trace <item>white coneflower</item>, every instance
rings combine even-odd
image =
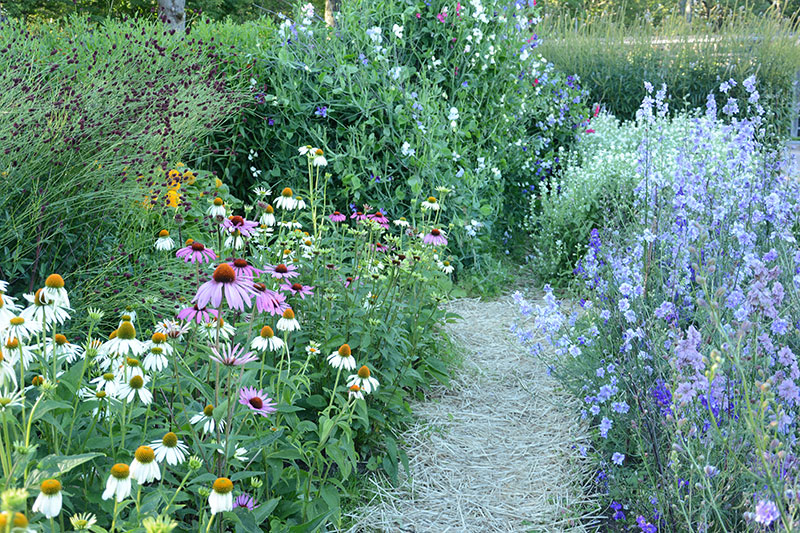
[[[308,355],[319,355],[320,353],[320,343],[310,340],[308,345],[306,346],[305,350]]]
[[[410,223],[403,217],[393,221],[393,224],[399,227],[407,228],[410,227]]]
[[[232,496],[233,484],[230,478],[220,477],[213,483],[211,492],[208,500],[211,514],[214,515],[220,512],[232,511],[233,507],[233,494]]]
[[[120,365],[119,369],[121,373],[121,378],[123,382],[128,381],[135,376],[145,377],[139,360],[131,357],[127,357],[124,362],[124,363]]]
[[[301,156],[304,155],[313,155],[313,153],[317,150],[310,145],[306,145],[298,148],[298,151]]]
[[[105,500],[115,497],[117,502],[121,502],[131,494],[131,469],[127,464],[121,463],[117,463],[111,469],[110,474],[107,480],[106,487],[102,495],[102,499]]]
[[[435,197],[431,196],[425,200],[421,202],[420,206],[422,210],[431,210],[436,211],[440,209],[440,205]]]
[[[92,409],[92,414],[100,419],[105,419],[108,415],[112,406],[118,404],[119,400],[102,390],[95,390],[88,388],[84,388],[79,391],[79,397],[83,400],[89,402],[97,402],[96,407]]]
[[[213,319],[203,323],[198,331],[199,331],[201,338],[208,340],[215,341],[217,337],[217,319]],[[225,319],[219,318],[219,336],[220,340],[229,340],[235,335],[235,328],[224,320]]]
[[[70,517],[70,522],[72,526],[75,531],[88,531],[93,529],[93,527],[97,522],[96,515],[89,513],[79,513],[81,514],[76,514]]]
[[[438,267],[446,274],[451,274],[454,270],[454,266],[447,260],[442,261],[438,262]]]
[[[19,307],[15,305],[11,297],[0,293],[0,330],[5,329],[11,319],[20,311]]]
[[[245,240],[240,231],[236,230],[226,237],[225,243],[225,247],[236,250],[239,250],[243,248],[245,244]]]
[[[251,347],[256,350],[266,351],[267,350],[277,351],[284,347],[284,341],[275,335],[273,329],[269,326],[262,327],[259,335],[255,337],[251,343]]]
[[[101,346],[98,352],[104,355],[123,356],[130,354],[137,356],[145,351],[145,345],[136,338],[136,331],[131,321],[123,321],[116,331],[116,334]]]
[[[261,215],[258,222],[262,225],[270,227],[276,225],[276,218],[274,212],[274,208],[270,205],[265,205],[264,211]]]
[[[318,149],[314,152],[314,156],[312,161],[313,167],[323,167],[327,166],[328,162],[324,156],[323,150]]]
[[[349,386],[348,399],[351,399],[355,398],[360,399],[364,399],[363,393],[360,388],[358,384],[354,384]]]
[[[260,186],[258,186],[253,189],[254,194],[260,198],[262,198],[271,194],[271,190]]]
[[[226,210],[224,202],[221,198],[217,197],[213,201],[207,212],[210,216],[218,221],[223,221],[226,215]]]
[[[154,245],[155,248],[160,251],[167,251],[171,250],[175,248],[175,243],[167,230],[161,230],[158,235],[158,237]]]
[[[32,335],[41,331],[41,322],[29,321],[21,316],[15,316],[9,320],[9,324],[8,325],[3,333],[3,341],[5,342],[11,339],[17,339],[22,343],[24,343],[30,339]]]
[[[356,368],[356,363],[355,359],[352,355],[350,346],[347,344],[343,344],[338,350],[331,353],[327,359],[330,365],[338,369],[343,369],[352,370]]]
[[[35,293],[24,294],[23,297],[31,304],[21,312],[20,316],[24,318],[29,322],[41,325],[43,321],[47,324],[57,323],[62,324],[71,318],[69,307],[55,304],[44,295],[44,289],[38,289]]]
[[[52,303],[56,306],[61,307],[70,308],[70,303],[67,291],[66,292],[64,279],[58,274],[50,274],[45,281],[45,286],[43,289],[43,294],[47,301]]]
[[[378,388],[379,382],[376,378],[372,377],[369,368],[365,365],[360,368],[356,374],[348,376],[347,386],[357,385],[365,392],[369,394]]]
[[[180,339],[185,333],[189,331],[190,327],[188,324],[182,326],[178,321],[166,319],[159,322],[155,325],[155,332],[163,334],[169,338],[176,339]]]
[[[214,418],[213,414],[214,410],[214,406],[209,404],[200,413],[195,415],[189,420],[192,425],[203,423],[203,433],[210,434],[214,433],[216,425],[219,424],[220,430],[224,430],[224,420],[222,419],[217,422]]]
[[[16,373],[12,364],[7,360],[5,358],[1,349],[0,350],[0,388],[7,389],[16,389],[17,383]]]
[[[149,372],[160,372],[167,368],[168,364],[168,360],[164,353],[164,348],[160,346],[152,346],[149,350],[143,361],[143,369]]]
[[[158,463],[163,462],[165,459],[168,464],[173,466],[184,462],[189,449],[183,442],[178,439],[177,435],[173,432],[167,432],[160,441],[152,441],[152,447],[155,453],[155,458]]]
[[[40,512],[48,519],[54,518],[60,513],[62,506],[62,487],[60,482],[55,479],[47,479],[40,484],[40,492],[31,508],[33,512]]]
[[[24,390],[17,390],[13,392],[9,392],[4,388],[0,394],[0,413],[15,407],[21,407],[24,402]]]
[[[284,310],[281,318],[277,321],[276,328],[280,331],[293,331],[301,329],[299,323],[295,318],[295,314],[291,308]]]
[[[120,388],[120,384],[119,380],[115,374],[111,372],[106,372],[89,381],[90,383],[95,384],[97,388],[97,391],[102,391],[111,397],[116,397]]]
[[[150,380],[149,376],[142,376],[136,375],[131,377],[127,383],[122,383],[119,388],[119,397],[122,401],[124,399],[127,403],[131,403],[137,395],[142,402],[146,405],[150,404],[153,399],[153,394],[145,387]]]
[[[161,474],[160,469],[155,459],[155,451],[149,446],[140,446],[135,452],[134,458],[130,466],[130,477],[136,480],[140,485],[148,483],[154,480],[161,480]]]
[[[297,202],[294,198],[292,189],[286,186],[282,191],[280,196],[274,201],[275,207],[286,210],[293,210],[296,206]]]
[[[304,201],[302,197],[298,196],[297,198],[296,196],[296,202],[295,209],[298,210],[302,210],[306,208],[307,206],[306,202]]]
[[[67,363],[72,364],[86,353],[82,346],[74,344],[68,342],[66,336],[62,334],[55,334],[53,348],[57,357],[66,357]]]
[[[16,337],[10,338],[5,342],[5,353],[10,364],[15,365],[19,360],[21,354],[23,368],[27,369],[30,364],[36,357],[36,355],[30,347],[22,344]]]

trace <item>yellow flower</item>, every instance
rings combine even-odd
[[[215,178],[215,187],[218,188],[222,187],[223,183],[221,179],[217,178]]]
[[[192,171],[188,170],[183,174],[183,178],[186,180],[187,184],[191,185],[195,183],[196,179],[196,176]]]
[[[178,208],[181,202],[181,197],[177,190],[178,189],[170,189],[167,193],[167,206],[169,207]]]

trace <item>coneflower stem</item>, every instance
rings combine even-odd
[[[116,521],[119,502],[115,495],[114,500],[114,506],[112,520],[111,528],[109,533],[114,533],[115,531],[115,525]]]
[[[334,400],[335,396],[342,370],[342,366],[340,366],[337,371],[337,375],[333,389],[328,407],[326,411],[330,409]]]
[[[208,533],[209,532],[215,516],[216,515],[212,514],[209,520],[208,524],[206,528],[206,533]]]

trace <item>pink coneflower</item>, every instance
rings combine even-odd
[[[423,244],[430,244],[436,246],[446,246],[448,242],[443,231],[436,228],[432,228],[429,234],[428,234],[423,237]]]
[[[250,305],[253,289],[250,280],[237,278],[233,268],[224,262],[218,266],[212,275],[212,279],[202,285],[193,300],[199,307],[205,307],[210,302],[213,307],[219,308],[224,296],[229,308],[244,311],[246,306]]]
[[[333,222],[338,222],[336,223],[342,222],[346,220],[346,216],[340,212],[338,211],[334,211],[330,216],[329,214],[329,219]]]
[[[274,315],[280,315],[289,307],[286,302],[286,298],[283,294],[267,289],[265,284],[261,283],[254,283],[253,286],[256,296],[255,304],[257,311],[263,313],[265,312]]]
[[[267,397],[263,390],[258,390],[252,387],[241,388],[239,395],[239,403],[249,408],[253,412],[266,417],[271,413],[276,412],[275,405],[271,398]]]
[[[294,277],[299,276],[299,272],[296,271],[297,267],[291,264],[287,266],[287,265],[282,263],[274,266],[270,265],[265,265],[264,272],[269,274],[273,277],[277,279],[286,279]]]
[[[290,292],[294,295],[299,295],[304,300],[306,295],[310,296],[313,295],[314,286],[306,286],[299,283],[295,283],[291,284],[287,283],[280,286],[280,289],[287,292]]]
[[[258,221],[249,221],[240,216],[236,215],[237,216],[231,216],[224,220],[223,226],[229,233],[233,234],[238,230],[243,237],[251,237],[259,226]]]
[[[245,259],[235,259],[227,264],[232,267],[238,279],[239,278],[249,278],[251,279],[263,273],[263,271],[254,267],[248,263]]]
[[[224,344],[219,351],[212,347],[212,351],[214,355],[210,356],[211,359],[225,366],[240,366],[258,359],[252,352],[244,352],[244,350],[239,344],[232,346],[229,344]]]
[[[384,253],[389,251],[389,248],[385,245],[379,242],[377,242],[377,243],[373,245],[375,250],[380,252],[384,252]]]
[[[354,278],[349,276],[344,279],[344,287],[347,288],[355,281],[359,279],[358,275]]]
[[[358,211],[355,211],[349,218],[354,219],[358,222],[359,221],[367,220],[367,215],[362,212]]]
[[[255,498],[251,496],[247,493],[243,493],[234,499],[233,507],[234,509],[238,507],[246,508],[247,510],[252,511],[259,507]]]
[[[214,309],[209,309],[205,307],[200,307],[196,304],[191,307],[184,308],[177,314],[176,318],[179,320],[184,320],[188,322],[194,321],[198,324],[202,324],[206,322],[214,320],[218,317],[218,311]]]
[[[368,218],[372,220],[381,225],[385,229],[389,229],[389,221],[381,211],[376,211],[375,213],[368,215],[367,214]]]
[[[177,251],[176,256],[184,259],[185,262],[198,263],[210,262],[217,259],[215,252],[210,248],[206,248],[201,242],[192,241],[187,243],[187,245]]]

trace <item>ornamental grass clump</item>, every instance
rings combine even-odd
[[[145,236],[149,258],[174,275],[150,290],[166,287],[174,297],[153,292],[141,306],[135,300],[114,313],[81,309],[76,303],[69,275],[48,275],[37,297],[27,293],[28,307],[10,294],[11,286],[0,281],[3,309],[0,319],[0,411],[0,484],[7,488],[41,486],[38,495],[23,493],[13,511],[31,508],[30,521],[40,530],[69,517],[72,524],[94,524],[110,533],[138,530],[142,524],[187,532],[227,530],[285,531],[300,524],[343,525],[342,507],[356,497],[364,472],[380,470],[395,482],[406,458],[393,437],[392,427],[408,419],[407,396],[434,380],[448,380],[437,326],[447,317],[441,305],[453,283],[437,265],[447,243],[424,241],[440,220],[427,212],[408,213],[408,225],[387,225],[391,213],[363,207],[368,216],[333,223],[328,216],[335,206],[325,203],[325,182],[317,179],[319,150],[299,156],[301,168],[309,171],[309,189],[294,189],[307,205],[273,211],[274,220],[259,221],[284,184],[262,182],[253,205],[244,205],[217,186],[224,201],[184,188],[183,200],[196,204],[179,223],[170,212],[149,211],[163,229]],[[186,244],[177,250],[154,246],[165,230]],[[73,327],[68,338],[63,332],[80,314],[87,327]],[[50,309],[30,320],[23,317],[39,305]],[[208,213],[207,204],[225,209]]]
[[[654,94],[652,86],[639,111],[637,126],[646,132],[637,150],[632,208],[627,225],[609,225],[592,229],[586,251],[574,268],[581,298],[574,306],[559,301],[547,286],[543,305],[534,305],[517,293],[520,311],[558,352],[551,369],[585,405],[583,415],[595,427],[591,453],[596,462],[595,489],[605,497],[605,528],[611,531],[796,531],[798,510],[797,439],[800,370],[797,362],[800,310],[795,294],[800,286],[800,249],[798,245],[800,184],[780,156],[767,148],[765,123],[755,78],[723,82],[700,115],[668,120],[665,89]],[[664,140],[673,124],[688,121],[684,140],[674,152]],[[532,331],[520,324],[517,331],[534,353],[545,357],[540,343],[532,341]],[[740,108],[728,91],[737,83],[748,93],[747,106]]]

